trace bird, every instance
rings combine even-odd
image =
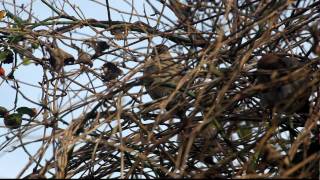
[[[54,71],[59,72],[61,71],[64,65],[74,64],[75,60],[73,56],[70,54],[61,49],[62,48],[46,46],[48,51],[50,55],[50,57],[49,61],[51,65],[54,70]]]
[[[103,64],[102,68],[103,74],[102,78],[104,82],[108,82],[113,80],[117,78],[124,73],[123,72],[116,64],[115,64],[111,62],[107,62]]]
[[[92,57],[92,59],[94,59],[102,55],[104,51],[110,48],[110,45],[105,41],[99,40],[95,41],[97,40],[85,40],[84,44],[85,43],[86,44],[90,47],[94,49],[95,53]]]
[[[91,59],[91,56],[87,53],[81,50],[78,50],[78,58],[77,63],[81,64],[85,64],[91,67],[93,66],[93,63]]]
[[[166,86],[169,84],[177,85],[181,79],[183,75],[183,68],[182,64],[175,62],[172,57],[169,51],[169,47],[163,44],[161,44],[154,47],[150,57],[146,61],[143,74],[145,87],[147,92],[153,100],[155,100],[171,95],[175,91],[175,87]],[[166,108],[168,110],[175,107],[181,94],[179,91],[176,96],[169,102]],[[180,111],[182,112],[177,113],[181,115],[185,112]]]
[[[13,114],[6,115],[4,118],[4,123],[7,128],[12,129],[16,129],[20,127],[21,127],[22,121],[22,114],[18,113],[11,113]]]
[[[292,77],[295,79],[273,85],[262,91],[259,95],[261,99],[261,103],[263,108],[271,109],[275,108],[275,111],[289,114],[296,113],[308,113],[309,109],[309,98],[311,95],[311,88],[306,86],[308,82],[308,77],[304,76],[305,77]],[[262,57],[257,63],[257,68],[258,72],[257,77],[257,83],[266,83],[271,82],[276,79],[287,75],[294,70],[302,67],[303,63],[296,58],[292,57],[288,57],[278,54],[274,53],[270,53],[262,56]],[[302,91],[302,89],[303,93],[297,93]]]

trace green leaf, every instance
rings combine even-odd
[[[17,35],[18,34],[14,35],[13,34],[9,36],[8,37],[8,42],[11,43],[17,43],[23,40],[23,36],[19,34]]]
[[[16,109],[17,112],[22,115],[25,114],[29,115],[30,117],[34,117],[37,113],[36,109],[34,108],[24,107],[20,107]]]
[[[0,60],[1,61],[5,64],[11,64],[13,62],[14,58],[14,54],[10,49],[6,49],[2,51],[3,55],[2,57],[5,55],[4,59]]]
[[[20,127],[22,123],[22,114],[16,113],[12,113],[14,114],[11,114],[5,117],[4,119],[4,123],[6,127],[12,129],[16,129]]]
[[[36,49],[40,47],[39,43],[32,43],[31,46],[33,49]]]
[[[8,52],[7,51],[3,51],[1,52],[0,53],[0,62],[5,60],[8,54]]]
[[[24,57],[23,61],[23,65],[28,65],[32,63],[30,59],[28,57]]]
[[[21,27],[24,22],[25,24],[25,21],[19,17],[13,14],[9,11],[6,12],[7,17],[8,17],[14,20],[18,27]]]

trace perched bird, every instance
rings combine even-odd
[[[302,76],[304,77],[294,77],[295,79],[274,85],[269,87],[260,94],[261,102],[262,106],[269,109],[276,108],[276,112],[295,113],[308,113],[309,108],[309,104],[308,100],[311,94],[311,89],[307,87],[308,77]],[[268,83],[287,75],[294,70],[300,68],[303,64],[295,58],[282,56],[278,54],[266,54],[258,61],[257,66],[258,73],[257,76],[257,83]],[[303,91],[301,94],[301,89]]]
[[[91,59],[94,59],[102,55],[104,51],[110,48],[110,46],[107,42],[99,40],[98,41],[92,40],[86,40],[85,42],[87,45],[95,50],[95,54],[91,57],[94,57]]]
[[[95,47],[95,50],[100,53],[101,53],[106,50],[110,48],[110,46],[107,42],[103,41],[97,41],[94,47]]]
[[[10,114],[5,117],[4,118],[4,123],[7,128],[12,129],[16,129],[20,127],[22,123],[22,114],[16,113],[12,113],[14,114]]]
[[[143,75],[146,89],[147,93],[151,96],[151,98],[155,100],[172,94],[175,89],[174,87],[170,87],[165,85],[165,83],[169,83],[174,85],[178,84],[182,77],[183,66],[180,64],[175,62],[170,54],[169,49],[166,45],[161,44],[156,46],[155,46],[152,52],[150,57],[146,61],[146,65],[144,69]],[[176,105],[177,100],[182,93],[177,93],[177,94],[168,105],[166,109],[170,109]]]
[[[56,47],[51,47],[47,46],[47,49],[50,55],[50,57],[49,61],[51,65],[56,72],[60,72],[64,65],[73,64],[74,64],[75,60],[73,56],[70,54],[64,51],[60,48]]]
[[[91,56],[87,53],[81,50],[79,50],[78,53],[78,58],[77,63],[81,64],[85,64],[90,66],[91,68],[93,65],[93,63],[91,59]]]
[[[103,81],[107,82],[115,79],[123,73],[124,72],[113,63],[109,62],[107,62],[102,66],[103,76]]]

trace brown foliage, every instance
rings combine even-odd
[[[319,153],[313,149],[319,149],[320,85],[319,54],[314,53],[314,43],[318,43],[313,25],[320,22],[319,1],[204,1],[146,0],[144,9],[137,9],[133,3],[129,12],[115,3],[97,4],[105,9],[108,19],[84,18],[75,6],[70,6],[76,16],[56,4],[41,0],[41,4],[53,12],[53,16],[39,21],[32,17],[33,11],[23,6],[15,8],[28,12],[30,21],[21,21],[19,15],[8,10],[5,22],[8,28],[0,28],[0,47],[2,51],[11,50],[15,56],[11,69],[11,77],[5,77],[3,83],[13,84],[13,91],[18,95],[12,102],[16,108],[20,97],[37,106],[38,115],[24,119],[21,127],[8,133],[0,146],[0,151],[12,146],[14,150],[22,148],[30,160],[17,176],[26,176],[32,168],[32,175],[60,178],[171,178],[234,178],[238,177],[253,178],[273,177],[280,178],[298,177],[303,178],[319,177]],[[41,82],[32,84],[42,92],[35,101],[32,97],[26,97],[19,87],[25,77],[15,77],[12,73],[24,68],[19,62],[28,58],[32,63],[42,67]],[[160,44],[165,44],[172,57],[169,61],[159,58],[156,63],[164,62],[169,67],[155,66],[151,67],[149,62],[159,53],[153,48]],[[267,63],[267,69],[262,64],[269,55],[276,56],[275,61],[284,63],[279,68]],[[27,135],[41,131],[41,137],[30,141],[24,140]],[[37,148],[37,154],[29,153],[30,144]],[[125,17],[121,21],[116,19],[116,13]],[[298,65],[286,65],[296,60]],[[11,28],[10,23],[16,24],[16,29]],[[19,144],[13,146],[15,140]]]

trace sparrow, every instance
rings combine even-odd
[[[170,54],[168,46],[161,44],[154,47],[150,57],[146,61],[143,73],[145,87],[147,92],[153,100],[159,99],[172,94],[176,89],[173,87],[166,86],[166,83],[176,85],[178,84],[182,77],[183,66],[180,64],[175,62]],[[176,105],[177,100],[178,96],[181,96],[181,93],[177,93],[177,94],[169,104],[168,103],[167,109],[170,109]]]
[[[81,50],[79,50],[78,53],[78,58],[77,63],[81,64],[85,64],[90,66],[91,68],[93,65],[93,63],[91,59],[91,56],[87,53]]]
[[[46,46],[48,51],[50,55],[50,57],[49,61],[55,72],[60,72],[64,65],[73,64],[74,64],[75,60],[73,56],[70,54],[66,52],[60,48],[56,47],[52,47]]]
[[[108,82],[117,78],[124,73],[123,72],[120,68],[118,68],[115,64],[110,62],[106,62],[102,67],[103,75],[102,77],[103,81]]]
[[[297,78],[293,80],[288,81],[269,87],[260,93],[262,107],[270,109],[276,108],[276,112],[293,113],[307,113],[309,109],[309,102],[308,100],[311,94],[311,88],[306,88],[302,89],[300,88],[306,87],[308,80],[306,76],[302,78]],[[302,67],[303,63],[292,57],[287,57],[276,54],[271,53],[263,55],[261,59],[258,61],[257,66],[258,73],[257,76],[257,83],[267,83],[271,82],[276,79],[280,78],[288,74],[294,70]],[[303,93],[296,93],[301,90],[303,90]]]
[[[85,43],[86,44],[90,47],[94,49],[95,53],[92,57],[92,59],[94,59],[102,55],[104,51],[110,48],[110,46],[107,42],[99,40],[98,41],[92,40],[86,40]]]

